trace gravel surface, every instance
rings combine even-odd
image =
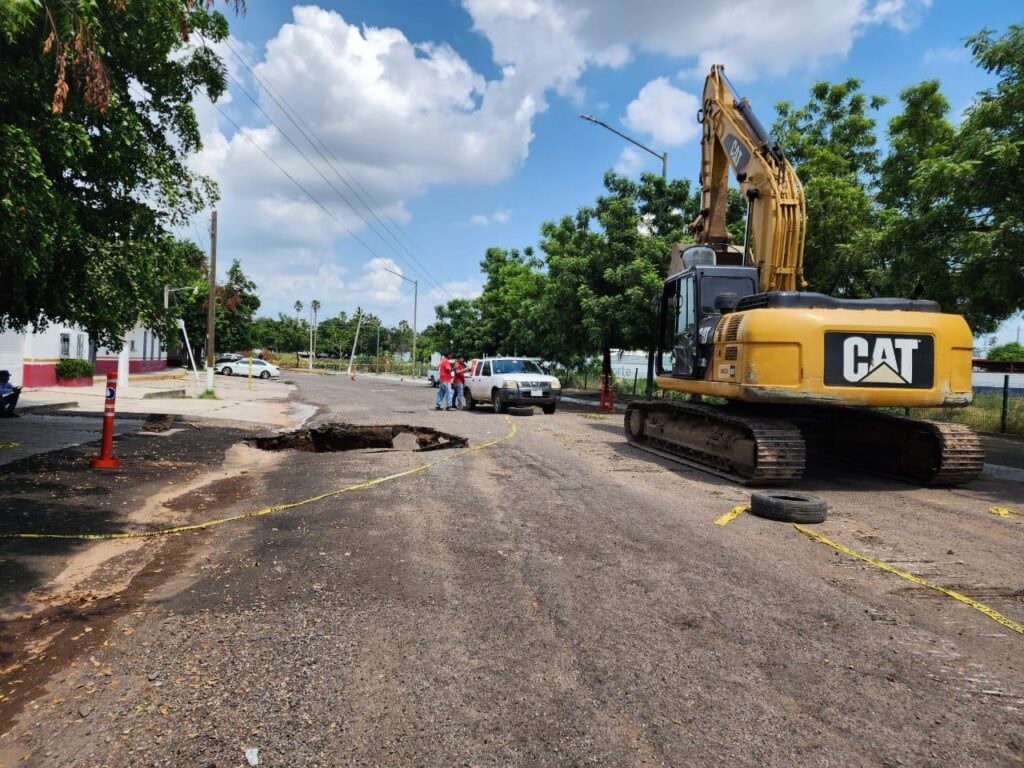
[[[363,424],[417,424],[464,436],[476,446],[517,429],[515,437],[486,450],[413,452],[414,445],[336,453],[280,452],[264,470],[217,494],[204,515],[229,515],[314,496],[441,458],[452,459],[400,479],[172,541],[118,598],[124,607],[109,620],[88,616],[77,623],[78,636],[97,636],[82,653],[67,652],[55,673],[0,740],[0,766],[245,766],[247,749],[265,766],[721,766],[1019,766],[1024,752],[1024,638],[967,607],[810,541],[790,526],[744,515],[723,527],[713,521],[748,498],[750,492],[639,452],[625,444],[620,418],[581,408],[510,421],[489,412],[433,412],[433,388],[388,380],[296,376],[304,400],[320,407],[320,420]],[[830,519],[816,530],[859,551],[980,599],[1018,622],[1024,621],[1021,558],[1024,518],[992,516],[989,506],[1024,507],[1020,484],[988,479],[957,491],[921,489],[817,467],[800,488],[830,501]]]

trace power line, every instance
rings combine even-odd
[[[413,253],[400,241],[395,232],[399,232],[422,253],[423,251],[394,220],[381,205],[349,171],[343,176],[338,166],[344,167],[319,135],[298,113],[267,79],[263,78],[254,71],[253,64],[226,38],[225,43],[237,59],[295,127],[310,145],[324,160],[338,178],[349,190],[392,239],[415,263],[425,277],[430,273]],[[392,226],[382,221],[376,210],[380,209]],[[442,268],[437,268],[443,277],[452,281]],[[391,247],[379,232],[375,231],[378,236]],[[369,198],[373,205],[368,204],[363,195]],[[434,284],[435,287],[444,292],[443,288]],[[347,198],[346,203],[355,210]],[[266,115],[258,104],[256,106]]]
[[[245,138],[272,164],[294,184],[336,223],[372,254],[378,258],[382,258],[343,222],[339,219],[313,194],[266,152],[245,130],[221,108],[217,104],[213,103],[214,108]]]

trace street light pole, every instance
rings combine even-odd
[[[413,376],[416,376],[416,349],[417,327],[418,286],[418,281],[406,277],[400,273],[386,268],[382,268],[386,271],[414,285],[414,299],[413,338],[412,348],[413,368]]]
[[[210,243],[209,288],[207,319],[207,383],[206,392],[209,396],[214,394],[215,339],[215,310],[216,288],[216,258],[217,236],[217,211],[213,209],[211,218]]]
[[[580,118],[604,128],[658,158],[662,160],[662,178],[665,189],[662,198],[662,214],[664,219],[667,192],[667,166],[668,152],[658,152],[588,114],[579,114]],[[654,389],[654,361],[656,341],[649,344],[647,366],[646,395],[648,399],[652,398]]]

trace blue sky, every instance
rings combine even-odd
[[[259,286],[264,314],[291,313],[295,301],[321,301],[321,318],[361,306],[382,316],[385,322],[412,321],[412,283],[419,280],[419,328],[434,320],[433,306],[450,298],[476,295],[483,284],[478,265],[487,247],[521,248],[536,244],[540,225],[590,203],[601,193],[601,177],[611,167],[636,177],[643,171],[660,172],[660,160],[635,150],[615,135],[577,118],[587,112],[669,155],[669,176],[695,179],[698,160],[695,108],[709,64],[721,63],[767,125],[779,99],[803,104],[814,81],[859,78],[866,92],[890,99],[877,116],[881,126],[895,113],[901,88],[934,77],[958,114],[991,79],[972,65],[963,38],[986,26],[999,32],[1020,19],[1013,3],[984,0],[967,5],[951,0],[825,0],[698,3],[685,0],[419,0],[346,0],[303,6],[267,0],[249,3],[248,15],[232,19],[230,44],[218,46],[234,79],[228,99],[198,105],[205,146],[194,165],[220,183],[218,259],[223,271],[235,257]],[[330,163],[308,144],[276,102],[287,106]],[[189,232],[206,248],[205,223],[198,220]],[[1000,335],[1012,341],[1018,325],[1015,319]],[[314,203],[284,172],[312,193]]]

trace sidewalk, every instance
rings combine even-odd
[[[172,373],[131,375],[128,383],[118,383],[116,410],[118,417],[134,415],[143,417],[156,413],[263,425],[268,428],[291,427],[302,423],[314,412],[311,406],[288,401],[296,387],[287,383],[239,377],[214,376],[215,399],[199,398],[206,390],[205,374],[200,373],[198,382],[191,372],[181,372],[176,375]],[[105,382],[97,381],[90,387],[45,387],[23,390],[18,409],[22,414],[59,409],[62,413],[102,415],[105,399]]]
[[[314,414],[315,407],[289,400],[296,388],[292,384],[235,377],[216,376],[214,383],[215,399],[200,398],[207,388],[204,374],[197,382],[192,373],[172,372],[137,374],[117,387],[115,433],[120,436],[138,432],[145,418],[154,414],[172,415],[225,426],[256,427],[268,430],[298,427]],[[23,390],[17,409],[20,418],[0,420],[0,466],[28,457],[99,441],[102,433],[102,418],[105,400],[105,383],[98,379],[91,387],[43,387]]]

